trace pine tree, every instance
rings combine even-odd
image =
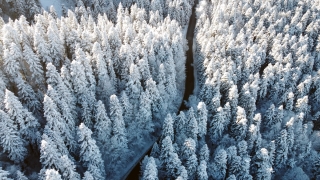
[[[212,119],[209,125],[209,133],[212,143],[216,143],[222,136],[222,135],[224,128],[224,122],[225,118],[224,115],[223,110],[220,106],[216,111],[216,113],[214,117]]]
[[[44,63],[48,63],[52,62],[52,57],[50,56],[50,52],[48,43],[45,38],[45,36],[44,27],[40,24],[42,24],[41,20],[38,20],[34,27],[34,38],[33,36],[34,42],[34,46],[37,53],[40,58]]]
[[[40,125],[35,117],[29,111],[24,108],[18,99],[13,93],[6,89],[4,103],[5,101],[5,108],[10,118],[18,124],[18,129],[22,137],[26,140],[33,144],[39,140],[40,136],[40,135],[38,131]]]
[[[32,74],[31,77],[32,80],[36,82],[37,85],[41,88],[43,88],[44,84],[44,81],[43,68],[41,65],[40,60],[38,57],[28,45],[24,45],[23,48],[23,57],[25,61],[26,61],[29,66],[29,69]]]
[[[179,171],[181,167],[181,162],[177,154],[177,153],[174,152],[174,149],[172,145],[172,142],[169,136],[166,136],[162,141],[161,146],[161,150],[160,159],[162,163],[162,167],[166,172],[166,174],[168,177],[172,177],[176,178],[180,174]]]
[[[195,153],[196,149],[196,145],[194,140],[191,138],[187,138],[189,139],[186,139],[183,145],[182,150],[182,163],[186,169],[188,173],[188,177],[192,179],[195,178],[196,172],[198,165],[198,160]]]
[[[189,137],[195,140],[196,141],[197,141],[198,129],[198,125],[195,115],[193,108],[191,107],[188,112],[187,119],[186,133],[187,137]]]
[[[87,170],[84,174],[84,178],[83,176],[82,180],[95,180],[92,174],[88,171]]]
[[[61,160],[60,162],[61,153],[58,149],[58,148],[55,142],[49,137],[45,134],[43,134],[42,137],[40,149],[40,161],[44,170],[49,168],[53,168],[58,169],[61,167]]]
[[[199,161],[201,162],[203,160],[207,162],[209,161],[209,150],[207,144],[204,144],[201,148],[199,152]]]
[[[145,169],[143,173],[143,175],[142,179],[145,180],[158,180],[158,172],[157,167],[155,161],[153,157],[150,157],[148,160],[148,162]]]
[[[97,143],[104,154],[108,149],[110,146],[110,142],[112,130],[111,122],[107,114],[104,104],[100,101],[98,101],[95,106],[95,120],[96,122],[94,126],[94,133],[96,140],[97,138]]]
[[[10,178],[7,177],[11,174],[7,171],[5,170],[4,169],[3,171],[1,166],[0,168],[0,178],[4,180],[14,180]]]
[[[225,150],[223,149],[219,149],[216,153],[213,164],[212,168],[212,177],[215,179],[224,179],[226,175],[227,165],[227,154]]]
[[[207,168],[207,162],[203,160],[202,160],[197,168],[197,179],[202,180],[206,180],[208,179]]]
[[[14,80],[17,86],[18,90],[18,95],[21,103],[31,112],[36,115],[40,113],[42,106],[37,97],[31,86],[27,83],[19,76]]]
[[[20,63],[22,58],[22,53],[18,45],[13,42],[12,41],[10,45],[7,50],[5,47],[3,57],[3,64],[5,72],[11,77],[15,77],[19,75],[19,72],[21,69]]]
[[[265,121],[267,125],[272,125],[274,121],[274,119],[276,112],[274,104],[271,104],[267,111],[266,110],[266,114],[264,116]]]
[[[285,103],[285,109],[290,110],[294,109],[293,108],[294,102],[293,103],[294,99],[294,94],[291,92],[290,91],[287,95]]]
[[[51,19],[49,23],[49,25],[47,31],[48,45],[50,56],[52,59],[53,63],[56,67],[60,67],[61,65],[61,61],[64,55],[64,48],[63,43],[60,38],[59,35],[58,26],[57,28],[56,23],[54,19]]]
[[[46,118],[47,122],[46,126],[46,130],[50,130],[54,132],[54,133],[62,138],[63,142],[65,142],[69,149],[74,150],[77,146],[74,138],[73,129],[69,129],[69,127],[62,118],[55,103],[52,99],[52,98],[46,95],[45,94],[43,105],[44,103],[44,117]],[[48,89],[49,95],[54,96],[55,92],[56,93],[49,84]],[[52,95],[50,91],[54,91],[52,93]]]
[[[164,103],[156,84],[156,82],[151,78],[146,81],[146,93],[148,93],[150,97],[151,101],[153,115],[159,118],[158,116],[161,116],[157,113],[161,112],[162,107],[163,103]]]
[[[183,111],[180,111],[178,116],[175,119],[174,124],[175,136],[176,141],[178,141],[183,142],[183,141],[186,137],[186,122],[187,124],[185,114]]]
[[[104,58],[104,55],[98,42],[95,42],[93,46],[92,52],[93,54],[93,60],[95,64],[97,73],[96,78],[98,79],[97,84],[97,97],[101,99],[106,103],[111,95],[115,93],[115,90],[111,83],[110,78],[108,72],[106,61]]]
[[[62,173],[62,177],[65,179],[76,180],[80,179],[80,175],[76,172],[76,166],[75,166],[73,161],[69,159],[70,158],[66,155],[62,155],[60,158],[61,165],[60,168],[60,172]]]
[[[88,168],[88,171],[92,174],[95,179],[104,179],[105,175],[105,170],[104,163],[102,159],[100,151],[97,145],[96,146],[96,141],[91,137],[92,133],[90,129],[88,129],[82,122],[79,127],[78,134],[79,138],[78,142],[81,144],[80,147],[80,152],[81,160],[84,164],[84,166]]]
[[[61,176],[57,170],[53,169],[46,169],[45,172],[45,176],[41,179],[50,180],[62,180]]]
[[[156,141],[152,147],[152,149],[150,155],[151,156],[155,158],[158,158],[160,154],[160,150],[158,145]]]
[[[26,149],[24,140],[21,138],[19,132],[17,131],[17,127],[7,114],[4,111],[0,110],[0,135],[1,139],[0,143],[3,150],[4,151],[8,153],[8,157],[13,161],[18,163],[24,160],[27,154],[27,149]]]
[[[207,131],[207,111],[205,103],[201,102],[200,101],[197,107],[197,115],[198,129],[199,133],[198,136],[200,137],[204,137],[206,135]]]
[[[123,116],[125,124],[130,124],[134,116],[133,113],[132,108],[133,108],[125,91],[123,91],[122,90],[120,99],[123,111]]]
[[[242,107],[238,107],[237,110],[237,114],[236,121],[233,125],[232,123],[231,130],[232,136],[238,141],[243,140],[245,137],[247,129],[247,121],[245,112],[243,108]]]
[[[119,157],[121,154],[121,152],[126,152],[128,149],[128,144],[127,135],[124,122],[123,119],[122,112],[122,108],[116,95],[112,95],[111,97],[110,95],[110,117],[112,124],[112,130],[111,147],[113,150],[115,157]]]
[[[163,139],[168,136],[171,138],[169,139],[174,139],[174,133],[173,124],[173,120],[170,114],[167,114],[167,115],[164,121],[162,133],[162,139]]]
[[[280,135],[277,140],[276,142],[275,159],[275,166],[276,168],[280,168],[284,166],[288,157],[288,153],[287,138],[287,132],[284,128],[282,131],[281,129]]]
[[[154,130],[154,124],[152,119],[151,102],[150,95],[149,97],[148,93],[142,92],[140,96],[140,104],[138,113],[136,117],[136,122],[137,122],[139,127],[137,128],[141,129],[142,135],[150,135]]]
[[[254,174],[254,179],[268,179],[270,180],[272,176],[271,175],[272,171],[273,172],[268,153],[268,150],[264,148],[263,148],[258,151],[257,151],[255,156],[253,157],[253,161],[252,170]]]

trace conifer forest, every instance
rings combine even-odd
[[[0,180],[118,180],[123,179],[136,180],[320,180],[320,0],[0,0]]]

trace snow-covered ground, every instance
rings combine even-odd
[[[59,17],[62,15],[62,5],[63,5],[68,9],[73,9],[71,8],[75,7],[75,0],[39,0],[40,3],[43,8],[48,11],[51,5],[54,6],[55,9]]]

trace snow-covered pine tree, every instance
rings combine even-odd
[[[94,132],[94,136],[97,140],[97,144],[100,148],[102,152],[103,156],[104,155],[109,153],[108,147],[109,148],[111,144],[111,137],[112,129],[111,122],[107,114],[104,104],[100,100],[96,103],[95,107],[95,111],[94,115],[95,119]]]
[[[273,170],[271,165],[270,162],[268,151],[267,149],[263,148],[256,152],[256,153],[254,157],[253,158],[252,171],[254,175],[253,176],[254,179],[266,179],[270,180],[271,179]]]
[[[197,168],[197,179],[200,180],[206,180],[208,179],[207,168],[207,162],[205,160],[201,160],[203,161],[200,161],[199,166]]]
[[[199,102],[197,108],[197,115],[198,131],[199,131],[198,134],[199,137],[202,138],[206,135],[207,131],[207,112],[208,114],[205,103],[201,102]]]
[[[245,137],[247,129],[247,121],[245,112],[243,108],[238,106],[237,109],[237,113],[236,122],[231,125],[231,133],[234,138],[238,141],[243,140]]]
[[[101,155],[100,151],[97,145],[96,146],[96,141],[91,137],[92,133],[93,132],[82,123],[79,125],[78,134],[79,138],[78,142],[81,144],[80,147],[80,152],[81,160],[84,164],[90,174],[92,174],[95,179],[105,179],[105,171],[104,162]]]
[[[153,157],[150,157],[148,160],[145,170],[144,170],[142,179],[145,180],[158,180],[158,172],[157,167],[155,161]]]
[[[122,114],[122,108],[118,99],[116,95],[111,95],[110,98],[110,117],[112,125],[111,147],[114,157],[118,157],[123,156],[122,152],[127,152],[128,150],[128,143],[127,134]]]
[[[169,136],[171,140],[174,139],[173,119],[171,115],[169,114],[168,113],[164,121],[162,131],[162,138],[160,139],[163,139],[168,136]]]
[[[227,154],[225,150],[223,149],[218,149],[214,157],[214,160],[211,168],[212,168],[211,174],[212,178],[217,179],[224,179],[226,175],[227,167]]]
[[[21,138],[16,125],[10,118],[7,113],[3,112],[5,111],[0,110],[0,135],[1,139],[0,143],[2,148],[3,148],[3,151],[8,153],[8,157],[13,161],[18,163],[19,162],[23,161],[27,155],[27,150],[25,146],[25,141]]]
[[[225,128],[224,126],[225,122],[224,123],[225,118],[224,114],[223,109],[224,108],[220,107],[216,110],[216,113],[209,124],[209,135],[212,142],[213,143],[217,143],[217,142],[222,136],[222,134]]]
[[[181,154],[182,154],[182,158],[181,156],[183,166],[185,167],[188,173],[188,177],[192,179],[194,179],[196,175],[196,171],[198,166],[198,160],[196,154],[196,142],[191,138],[187,138],[189,139],[186,139],[182,147]]]
[[[186,136],[195,140],[196,141],[197,141],[198,131],[198,125],[196,117],[194,111],[193,107],[191,107],[188,111],[187,117],[186,128]]]
[[[24,139],[28,141],[32,144],[34,144],[39,141],[40,137],[39,129],[40,125],[37,119],[33,116],[31,112],[24,108],[18,99],[11,91],[7,90],[5,92],[5,100],[4,98],[6,112],[12,120],[16,122],[18,126],[18,130],[22,137]]]

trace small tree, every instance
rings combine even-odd
[[[200,180],[206,180],[208,179],[207,168],[207,162],[203,160],[202,160],[197,168],[197,179]]]
[[[144,170],[142,179],[145,180],[158,180],[158,172],[157,167],[155,161],[153,157],[150,157],[148,160],[145,170]]]
[[[268,153],[268,150],[264,148],[263,148],[258,151],[257,151],[255,156],[253,158],[252,172],[254,173],[254,179],[268,179],[270,180],[272,176],[271,175],[272,171],[273,172]]]
[[[204,137],[206,135],[207,131],[207,112],[208,114],[205,103],[201,102],[200,101],[197,107],[197,115],[198,129],[199,133],[198,134],[199,137]]]
[[[219,149],[216,153],[215,158],[214,156],[214,161],[212,165],[212,171],[213,169],[212,175],[214,179],[224,179],[226,175],[227,165],[227,154],[225,150],[223,149]]]

